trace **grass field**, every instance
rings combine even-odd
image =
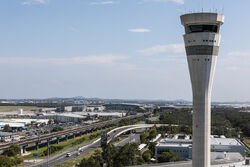
[[[39,109],[39,107],[33,106],[0,106],[0,112],[7,111],[16,111],[21,108],[22,109],[25,111],[35,110]]]
[[[80,163],[83,158],[87,158],[86,159],[93,155],[95,152],[96,151],[98,150],[101,151],[101,148],[96,148],[98,149],[93,150],[88,153],[84,154],[81,155],[76,158],[66,161],[60,164],[53,166],[56,167],[73,167],[75,164]]]
[[[61,142],[58,144],[54,144],[50,146],[62,146],[63,148],[63,149],[56,152],[50,155],[50,156],[52,155],[53,157],[53,155],[61,153],[74,147],[76,147],[83,144],[93,141],[100,137],[101,136],[97,136],[94,138],[90,139],[89,137],[92,135],[94,135],[103,131],[105,131],[104,130],[100,131],[99,131],[87,134],[73,139],[70,139],[66,141]],[[39,148],[41,149],[31,151],[31,154],[24,156],[24,159],[31,159],[35,158],[33,157],[33,153],[37,153],[38,154],[38,158],[44,157],[42,155],[45,150],[47,150],[47,147],[42,147],[44,148]],[[78,144],[75,144],[73,143],[80,139],[83,138],[85,138],[85,140]],[[109,130],[112,128],[107,129]]]

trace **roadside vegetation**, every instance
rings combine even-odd
[[[132,144],[127,144],[121,147],[115,147],[114,145],[110,144],[109,144],[101,149],[103,149],[102,153],[101,151],[96,151],[91,157],[83,159],[78,166],[79,167],[94,167],[92,166],[99,167],[104,166],[104,164],[108,167],[117,167],[134,165],[138,165],[143,164],[143,160],[141,156],[140,151],[138,151],[138,145],[134,143]]]
[[[11,167],[15,165],[17,165],[23,162],[23,158],[19,154],[21,150],[21,148],[17,145],[11,145],[9,148],[5,149],[4,150],[2,154],[1,156],[0,154],[0,167]]]
[[[54,166],[55,167],[71,167],[75,165],[76,164],[81,164],[79,163],[83,160],[81,159],[87,159],[89,158],[97,152],[101,152],[102,150],[101,148],[97,148],[97,149],[91,151],[85,154],[81,154],[81,155],[75,158],[64,162]]]
[[[134,143],[129,143],[125,145],[120,147],[115,147],[114,145],[110,144],[109,144],[101,149],[104,151],[96,151],[91,157],[87,158],[83,158],[83,159],[78,166],[79,167],[94,167],[92,166],[99,167],[105,166],[108,167],[120,167],[124,166],[141,165],[151,163],[152,154],[151,150],[145,151],[145,152],[141,154],[141,153],[138,149],[138,144]],[[167,153],[163,153],[161,157],[159,158],[159,162],[163,162],[178,161],[180,160],[177,154],[170,152],[165,152]]]
[[[73,139],[69,139],[66,141],[61,142],[58,144],[54,144],[50,145],[49,150],[50,156],[56,154],[63,152],[71,148],[76,147],[83,144],[90,142],[100,137],[102,131],[97,131],[99,132],[95,132],[84,135],[80,137],[77,137]],[[33,153],[37,153],[39,158],[46,156],[47,156],[48,152],[48,148],[46,147],[42,147],[44,148],[39,148],[41,149],[31,151],[31,154],[24,156],[25,159],[29,159],[34,158],[33,155]]]

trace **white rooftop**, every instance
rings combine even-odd
[[[166,139],[161,139],[159,143],[158,142],[157,146],[166,146],[171,147],[169,146],[176,147],[178,146],[187,147],[192,145],[192,140],[188,139],[180,139],[164,138]],[[211,145],[222,145],[227,146],[231,145],[229,146],[236,145],[241,145],[236,139],[232,138],[215,138],[211,137]]]

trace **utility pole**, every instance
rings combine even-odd
[[[51,140],[48,140],[47,147],[48,147],[47,150],[48,151],[47,155],[48,153],[47,158],[47,167],[49,167],[49,151],[50,147],[49,142]]]

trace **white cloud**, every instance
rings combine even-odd
[[[172,2],[177,4],[182,5],[185,3],[185,0],[143,0],[142,3],[149,2]]]
[[[149,29],[141,28],[137,28],[135,29],[130,29],[127,31],[132,32],[137,32],[142,33],[147,32],[151,32],[151,30]]]
[[[49,2],[49,0],[25,0],[27,1],[23,1],[22,4],[23,5],[32,5],[41,4],[45,4]]]
[[[162,54],[166,53],[175,54],[185,54],[185,51],[184,44],[170,44],[166,45],[157,45],[150,48],[143,49],[141,50],[136,51],[141,54],[150,56],[151,55]]]
[[[115,63],[120,60],[123,60],[128,58],[127,56],[113,55],[103,55],[101,56],[84,56],[68,58],[44,58],[26,57],[1,57],[0,59],[0,63],[3,64],[24,64],[41,63],[60,64],[60,65],[77,64],[111,64]]]
[[[90,5],[111,5],[119,2],[115,1],[97,1],[95,2],[91,2]]]
[[[249,65],[250,59],[250,51],[232,51],[228,53],[219,57],[221,59],[218,62],[218,64],[220,64],[219,68],[222,68],[233,71],[242,70],[248,70],[250,69]]]

